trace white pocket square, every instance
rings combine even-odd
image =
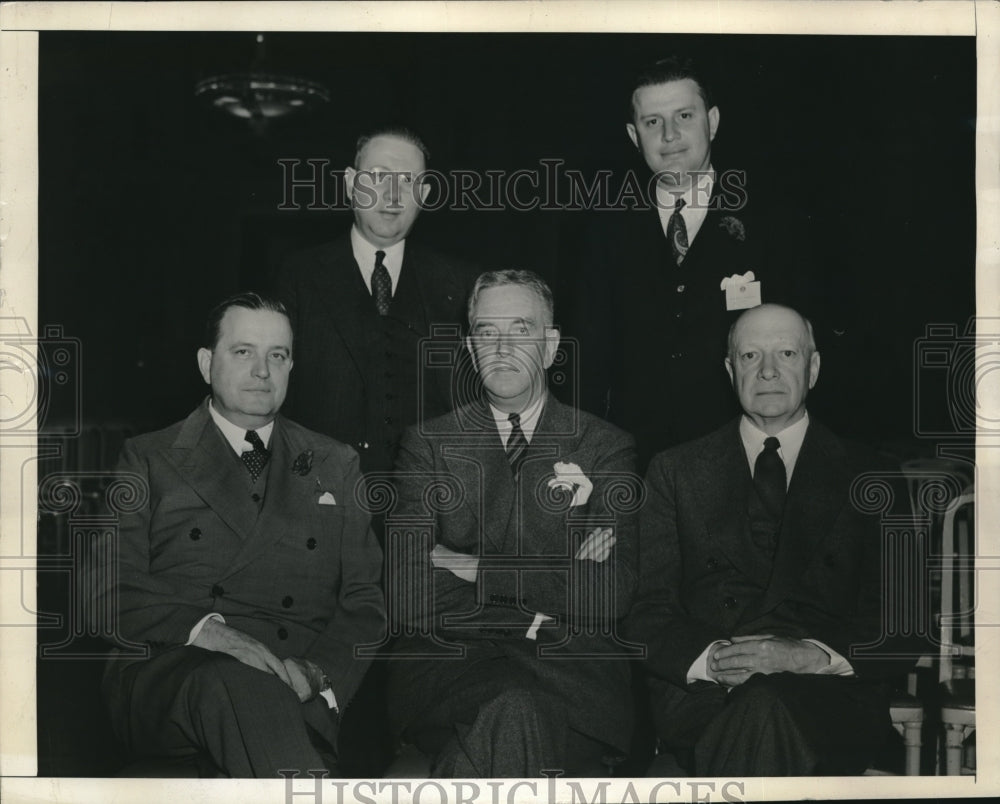
[[[335,505],[337,504],[334,496],[329,492],[324,492],[318,499],[318,504],[323,505]]]

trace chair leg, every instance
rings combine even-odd
[[[915,776],[920,775],[920,750],[922,745],[921,734],[922,723],[919,720],[914,722],[904,722],[903,737],[905,748],[905,774]]]
[[[952,723],[945,723],[946,755],[945,759],[946,765],[945,770],[947,775],[961,775],[962,747],[965,735],[965,729],[962,724]]]

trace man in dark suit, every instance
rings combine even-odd
[[[476,275],[471,267],[410,242],[408,236],[430,188],[421,178],[426,166],[427,150],[420,138],[405,128],[381,128],[359,138],[354,166],[345,169],[346,185],[356,219],[350,232],[338,240],[289,257],[279,277],[277,293],[288,309],[296,335],[296,372],[290,391],[288,412],[309,427],[351,445],[360,453],[362,472],[390,471],[402,431],[419,420],[451,409],[450,389],[428,373],[421,391],[420,340],[431,336],[435,327],[452,327],[457,335],[468,291]]]
[[[905,671],[912,660],[887,643],[874,650],[885,634],[888,605],[882,578],[885,567],[880,521],[856,508],[851,486],[862,473],[886,466],[872,452],[838,438],[807,415],[804,400],[819,376],[820,360],[809,323],[790,308],[767,304],[745,312],[731,329],[726,364],[744,414],[715,433],[655,456],[647,477],[647,502],[640,516],[642,572],[639,596],[629,618],[628,636],[646,645],[654,713],[662,748],[675,752],[682,766],[698,776],[820,775],[861,773],[889,729],[887,678]]]
[[[148,646],[145,659],[110,658],[103,683],[116,733],[137,756],[203,756],[224,773],[233,777],[277,776],[280,770],[334,769],[339,715],[360,685],[368,662],[354,658],[355,645],[376,641],[384,631],[384,604],[380,587],[381,553],[356,499],[362,481],[357,454],[349,447],[304,428],[279,415],[292,365],[292,330],[282,304],[250,293],[226,299],[210,316],[206,346],[198,351],[198,366],[212,393],[188,418],[164,430],[127,441],[119,466],[123,480],[136,486],[136,511],[121,518],[118,542],[104,551],[118,582],[99,589],[100,603],[117,613],[118,633],[126,640]]]
[[[661,449],[710,432],[737,413],[721,364],[725,354],[724,332],[743,308],[765,301],[792,303],[812,314],[813,300],[832,305],[830,283],[817,284],[811,264],[809,229],[797,214],[755,202],[763,191],[759,180],[750,185],[746,171],[716,170],[712,162],[712,146],[722,119],[708,79],[691,59],[672,57],[653,64],[635,76],[626,129],[650,173],[630,176],[644,192],[636,207],[595,212],[580,258],[571,265],[563,282],[572,307],[569,333],[581,340],[580,367],[583,405],[635,435],[641,471]]]
[[[386,587],[404,596],[390,603],[407,635],[397,640],[390,668],[390,715],[399,734],[433,756],[433,775],[486,777],[537,776],[545,769],[561,769],[570,775],[600,775],[607,745],[626,750],[631,726],[627,648],[616,636],[616,623],[628,608],[636,576],[634,517],[640,487],[632,473],[634,454],[631,437],[596,418],[559,403],[547,391],[546,374],[559,346],[549,287],[528,271],[497,271],[479,277],[469,303],[469,348],[485,389],[485,399],[406,431],[397,465],[398,507],[388,516],[391,576]]]

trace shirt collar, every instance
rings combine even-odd
[[[781,431],[776,435],[780,443],[779,454],[785,464],[786,472],[786,478],[789,482],[809,424],[809,419],[807,411],[800,420]],[[769,436],[754,425],[747,416],[743,415],[740,420],[739,431],[752,474],[757,458],[764,448],[764,440]]]
[[[402,265],[405,246],[405,239],[399,241],[391,246],[385,247],[376,246],[365,239],[358,229],[356,225],[352,225],[350,237],[354,257],[365,276],[369,276],[373,272],[377,251],[382,250],[385,254],[383,264],[390,269],[397,269]]]
[[[679,195],[665,187],[658,181],[655,188],[656,197],[660,214],[669,216],[673,211],[678,198],[683,198],[685,205],[682,214],[690,209],[704,209],[708,202],[713,188],[715,175],[714,169],[710,165],[708,172],[698,174],[697,179]],[[693,207],[696,186],[698,190],[698,205]]]
[[[546,395],[544,394],[527,408],[520,413],[520,425],[526,439],[530,443],[539,421],[544,405]],[[513,426],[509,420],[510,414],[499,410],[491,404],[489,406],[496,426],[505,448]]]
[[[252,445],[245,440],[247,430],[231,422],[215,409],[210,399],[208,408],[210,415],[228,442],[238,455],[253,449]],[[255,429],[266,448],[269,444],[270,439],[274,424],[274,419],[267,424]]]

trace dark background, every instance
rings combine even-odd
[[[853,285],[848,332],[826,363],[815,395],[833,429],[890,449],[901,457],[932,453],[940,439],[914,418],[915,400],[939,433],[956,429],[946,401],[955,394],[954,355],[946,335],[943,365],[915,375],[916,346],[930,324],[954,325],[960,334],[975,310],[975,40],[942,37],[409,34],[267,34],[269,68],[325,83],[333,100],[315,113],[274,121],[262,132],[203,105],[193,94],[197,80],[220,73],[246,71],[257,54],[251,33],[41,32],[39,52],[39,324],[62,326],[64,336],[80,341],[79,405],[70,393],[53,400],[44,420],[48,434],[62,446],[59,458],[40,461],[39,473],[110,469],[123,435],[159,428],[185,417],[207,392],[194,364],[207,309],[239,288],[265,286],[289,251],[337,237],[350,225],[348,210],[280,211],[284,182],[278,159],[329,159],[333,168],[351,164],[358,132],[380,121],[406,119],[428,141],[436,170],[538,170],[540,158],[562,158],[568,168],[625,170],[640,165],[624,130],[629,77],[635,68],[681,47],[717,73],[721,124],[712,155],[716,169],[746,168],[750,195],[809,215],[820,234],[815,247],[832,275]],[[463,212],[446,209],[420,216],[414,234],[436,248],[494,267],[532,267],[561,287],[572,280],[572,238],[582,222],[579,212]],[[83,652],[97,644],[70,634],[65,662],[39,661],[39,758],[41,775],[107,775],[120,763],[96,697],[99,660],[73,660],[74,644]],[[71,555],[67,517],[43,515],[38,533],[41,554]],[[72,574],[39,572],[42,611],[65,611]],[[67,639],[68,619],[61,628],[39,629],[42,644]],[[82,435],[59,441],[53,434],[80,421]]]

